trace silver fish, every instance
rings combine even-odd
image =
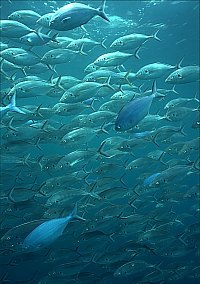
[[[99,8],[97,9],[92,8],[84,4],[78,3],[71,3],[64,6],[54,13],[54,14],[51,18],[49,25],[50,28],[53,29],[60,31],[65,31],[74,29],[83,25],[90,21],[93,17],[97,16],[101,17],[107,21],[109,21],[109,20],[104,11],[106,1],[104,0]]]

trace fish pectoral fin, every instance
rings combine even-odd
[[[67,23],[71,18],[72,17],[67,17],[63,19],[62,22],[63,23]]]

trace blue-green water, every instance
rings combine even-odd
[[[115,132],[115,120],[122,107],[152,88],[154,80],[132,80],[128,73],[129,85],[125,79],[122,83],[110,81],[112,88],[101,88],[100,92],[93,91],[89,96],[94,99],[93,108],[84,106],[84,99],[80,100],[80,105],[62,115],[55,111],[55,105],[59,103],[62,95],[68,88],[55,89],[55,94],[51,93],[42,94],[39,89],[31,96],[16,93],[16,105],[27,114],[20,114],[10,111],[1,119],[1,151],[0,210],[1,214],[0,229],[1,240],[0,255],[0,275],[1,283],[165,283],[199,283],[200,274],[199,257],[200,250],[199,195],[199,105],[198,99],[185,102],[177,110],[182,113],[187,106],[187,113],[175,121],[163,119],[149,123],[128,131]],[[140,60],[133,56],[124,63],[124,68],[114,69],[116,73],[126,72],[135,73],[145,65],[159,62],[175,66],[183,58],[181,66],[199,65],[199,1],[107,1],[105,11],[110,23],[99,17],[94,18],[84,25],[85,29],[77,28],[70,31],[52,31],[47,35],[58,33],[57,37],[69,37],[73,39],[88,38],[100,43],[105,39],[106,50],[99,44],[87,52],[85,43],[81,47],[85,55],[77,53],[75,57],[65,63],[48,66],[45,72],[24,72],[23,65],[9,70],[5,70],[5,61],[1,65],[2,70],[1,83],[1,106],[7,105],[13,94],[8,93],[21,79],[24,83],[28,76],[38,76],[37,80],[48,82],[54,90],[52,79],[60,76],[60,87],[63,76],[73,76],[77,79],[75,86],[81,83],[86,73],[83,69],[103,54],[114,52],[110,45],[117,38],[134,33],[152,36],[157,30],[160,41],[151,39],[145,42],[139,50]],[[70,214],[75,204],[78,204],[78,214],[84,217],[87,221],[73,220],[68,224],[64,232],[55,241],[36,250],[22,250],[24,239],[38,226],[48,220],[59,218]],[[199,81],[195,80],[189,83],[174,85],[177,93],[170,91],[174,86],[164,81],[171,72],[156,79],[157,89],[163,89],[165,98],[153,100],[149,113],[163,117],[168,113],[164,106],[173,99],[182,98],[199,98]],[[14,11],[31,10],[43,15],[55,11],[69,2],[61,1],[5,1],[1,2],[1,20],[7,19]],[[13,38],[3,37],[0,41],[7,44],[7,48],[18,47],[27,50],[28,46],[22,44],[13,34]],[[91,115],[99,112],[104,104],[113,101],[110,119],[101,115],[93,120]],[[56,48],[48,44],[33,47],[30,51],[41,59],[45,53]],[[144,180],[155,173],[164,173],[169,170],[162,180],[145,187]],[[146,139],[135,139],[134,135],[146,131],[158,131],[156,144],[149,135]],[[111,98],[114,93],[121,90],[121,96],[133,91],[133,96],[123,102]],[[162,137],[160,128],[165,126],[176,127],[176,132]],[[30,29],[47,34],[50,30],[35,23]],[[85,128],[82,134],[70,140],[68,132]],[[101,3],[97,1],[81,1],[97,9]],[[47,236],[47,242],[50,233],[47,228],[40,237]],[[75,101],[69,100],[66,107],[70,106]],[[107,84],[110,78],[106,78],[101,83]],[[129,163],[134,162],[138,165],[131,167]],[[68,134],[67,143],[63,142]],[[179,132],[182,126],[184,133]],[[127,52],[134,53],[134,49]]]

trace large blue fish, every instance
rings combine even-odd
[[[63,232],[70,221],[74,219],[84,220],[86,220],[81,217],[77,215],[77,204],[76,204],[72,212],[67,216],[66,217],[49,220],[41,224],[32,231],[25,239],[22,245],[22,249],[24,250],[31,251],[36,251],[41,249],[47,247],[60,237],[63,233]]]
[[[157,96],[162,96],[157,94],[156,83],[155,81],[152,88],[152,94],[149,96],[145,96],[141,98],[138,98],[126,104],[120,111],[115,122],[115,130],[118,131],[125,131],[130,129],[136,126],[149,112],[153,99]]]
[[[109,21],[109,20],[104,11],[105,5],[106,0],[104,0],[99,8],[95,9],[84,4],[78,3],[71,3],[64,6],[54,13],[49,24],[50,28],[53,29],[60,31],[65,31],[74,29],[81,26],[85,24],[89,21],[94,17],[96,16],[100,16],[101,17],[107,21]]]

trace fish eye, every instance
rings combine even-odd
[[[50,57],[53,58],[53,55],[51,53]]]
[[[148,73],[148,70],[143,71],[146,73]]]
[[[182,78],[181,74],[179,73],[177,74],[178,78]]]

